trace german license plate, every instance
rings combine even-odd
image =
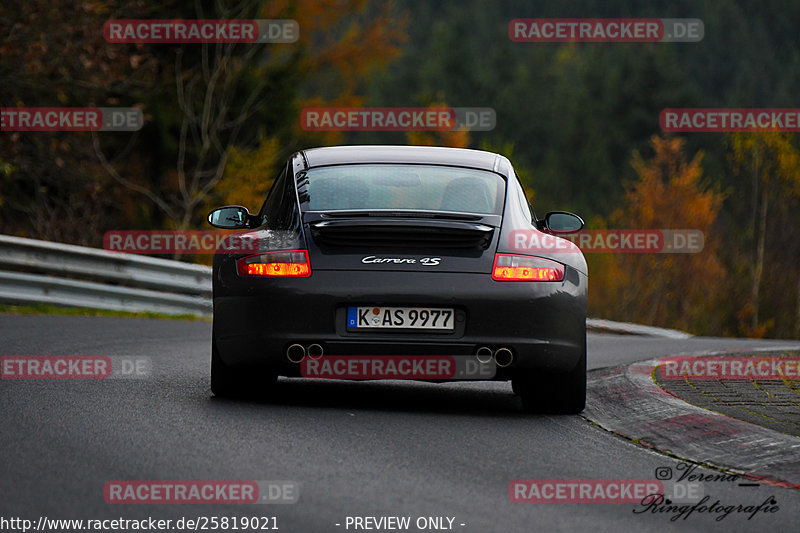
[[[360,307],[353,306],[348,307],[347,320],[347,329],[405,329],[454,331],[454,310],[450,308],[404,307]]]

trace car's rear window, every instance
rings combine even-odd
[[[483,214],[500,214],[505,188],[505,180],[493,173],[479,170],[440,166],[402,165],[349,165],[317,168],[308,171],[307,201],[303,209],[311,211],[352,210],[414,210],[460,212]]]

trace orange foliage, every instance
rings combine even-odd
[[[405,134],[409,145],[434,146],[441,146],[459,148],[465,148],[469,146],[470,138],[468,130],[449,130],[445,131],[410,131]],[[427,107],[434,108],[448,108],[449,106],[443,102],[436,102]]]
[[[704,247],[701,252],[692,254],[625,254],[590,257],[592,280],[589,309],[604,316],[673,328],[708,331],[720,326],[709,322],[716,319],[715,304],[723,298],[725,271],[718,257],[718,244],[712,228],[725,195],[704,185],[702,181],[702,153],[697,153],[688,163],[683,153],[684,139],[654,137],[650,140],[655,155],[646,161],[638,152],[633,154],[632,164],[639,177],[627,190],[625,206],[614,213],[609,222],[613,227],[641,229],[689,229],[703,231]]]
[[[412,132],[405,133],[409,144],[412,145],[435,146],[440,146],[460,148],[465,148],[469,146],[470,140],[468,131],[458,131]]]
[[[406,17],[396,14],[393,2],[379,3],[363,0],[282,0],[265,4],[262,13],[262,18],[276,18],[287,17],[295,19],[300,27],[299,46],[306,52],[299,66],[300,71],[318,76],[327,75],[336,80],[336,90],[334,94],[320,95],[320,91],[314,91],[315,95],[298,101],[299,108],[312,107],[361,107],[365,97],[358,95],[359,84],[374,71],[400,55],[399,45],[407,39],[405,31]],[[323,145],[338,144],[342,142],[342,132],[333,131],[314,133]],[[302,134],[298,124],[296,130],[298,134]]]
[[[207,203],[207,210],[214,209],[216,202],[220,205],[241,205],[246,207],[252,212],[257,211],[261,206],[273,181],[275,169],[283,161],[278,159],[279,155],[279,142],[276,138],[260,139],[259,145],[256,149],[250,150],[233,147],[229,152],[224,174],[224,178],[215,189],[213,203]]]

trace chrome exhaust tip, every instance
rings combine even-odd
[[[498,367],[506,367],[510,365],[513,361],[513,354],[510,349],[506,348],[499,348],[495,353],[495,361]]]
[[[491,348],[483,346],[477,349],[476,356],[477,360],[481,363],[488,363],[492,360],[493,352]]]
[[[286,355],[289,361],[293,363],[300,363],[306,354],[306,348],[299,344],[293,344],[288,347],[286,351]]]
[[[319,344],[314,343],[308,346],[307,351],[307,355],[312,359],[316,360],[322,357],[324,353],[323,347]]]

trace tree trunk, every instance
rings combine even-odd
[[[753,305],[753,313],[751,322],[751,326],[754,330],[758,326],[759,320],[759,309],[760,287],[763,274],[766,233],[768,209],[768,185],[766,182],[762,190],[762,196],[759,226],[757,237],[757,245],[755,266],[751,291],[751,301]]]
[[[797,303],[796,317],[795,322],[794,335],[795,339],[800,339],[800,276],[798,276]]]

